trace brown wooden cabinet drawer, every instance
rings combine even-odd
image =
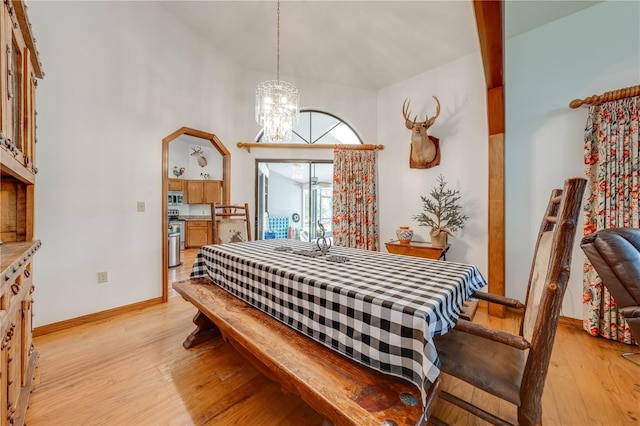
[[[198,228],[202,227],[206,228],[208,225],[208,221],[187,221],[186,224],[187,228]]]

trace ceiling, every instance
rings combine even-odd
[[[473,6],[471,0],[413,1],[283,1],[281,5],[281,53],[280,66],[283,79],[295,84],[297,79],[307,79],[377,90],[393,84],[466,55],[479,49]],[[242,67],[246,69],[276,74],[276,2],[272,0],[258,1],[159,1],[158,3]],[[600,2],[596,1],[542,1],[508,0],[505,7],[505,35],[509,38],[558,19]]]

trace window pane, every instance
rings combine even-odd
[[[336,141],[331,143],[338,144],[361,144],[360,139],[351,128],[343,123],[341,123],[332,130],[329,136]]]
[[[339,119],[327,113],[311,110],[303,110],[300,114],[299,123],[294,127],[291,143],[310,143],[329,144],[333,145],[340,144],[361,144],[363,143],[359,136],[345,123]],[[258,141],[262,140],[262,135],[259,136]]]
[[[311,118],[311,135],[313,143],[330,143],[332,144],[336,142],[324,140],[326,136],[334,127],[340,123],[340,121],[334,117],[329,115],[317,112],[313,112]]]
[[[291,237],[300,238],[302,227],[302,220],[296,223],[292,221],[293,214],[304,215],[303,191],[308,188],[309,172],[309,163],[279,162],[259,162],[258,167],[259,172],[258,177],[258,217],[262,219],[263,228],[262,232],[257,234],[257,239],[270,238],[288,238],[291,230]]]
[[[311,116],[311,112],[301,112],[300,115],[298,125],[294,127],[294,132],[298,134],[299,136],[294,135],[292,142],[295,140],[294,144],[295,143],[311,143],[310,124]]]
[[[332,237],[332,201],[333,189],[332,185],[333,175],[333,164],[321,163],[313,164],[312,172],[313,174],[311,179],[312,185],[312,191],[313,221],[312,231],[310,233],[314,239],[320,236],[315,234],[318,230],[318,221],[324,226],[326,237]]]
[[[292,137],[291,143],[309,143],[304,139],[302,139],[297,133],[296,134],[297,130],[294,130],[294,134],[293,132]]]
[[[257,212],[259,220],[259,228],[256,234],[256,239],[282,238],[291,238],[304,241],[315,241],[319,221],[325,227],[326,237],[331,237],[332,215],[332,194],[333,166],[332,162],[320,162],[310,161],[290,162],[273,160],[257,162],[257,173],[256,188],[258,196]],[[295,213],[300,219],[297,223],[292,220]]]

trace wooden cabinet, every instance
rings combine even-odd
[[[35,147],[36,137],[35,89],[37,85],[37,78],[42,78],[43,74],[35,47],[35,43],[26,14],[24,2],[19,1],[5,1],[1,7],[0,20],[1,26],[0,35],[2,60],[0,60],[0,85],[2,96],[0,103],[0,115],[1,131],[0,140],[2,147],[2,170],[33,184],[37,170],[35,166]]]
[[[175,179],[169,178],[168,181],[168,191],[184,191],[183,186],[183,184],[184,180],[179,179]]]
[[[188,204],[197,204],[204,203],[204,187],[201,181],[187,181],[186,186],[187,189],[186,194],[186,199]]]
[[[398,254],[410,256],[437,260],[440,259],[446,260],[446,253],[449,248],[449,244],[445,247],[433,247],[429,242],[420,242],[412,241],[408,244],[402,244],[397,241],[393,241],[385,243],[388,252],[394,254]]]
[[[185,248],[194,247],[200,247],[203,245],[211,244],[212,240],[212,221],[196,221],[190,220],[186,221]]]
[[[203,181],[204,203],[221,203],[222,197],[222,191],[221,193],[222,186],[222,181],[208,180]]]
[[[5,0],[0,7],[0,223],[0,238],[3,242],[0,259],[0,322],[0,425],[24,425],[38,355],[34,348],[32,340],[33,277],[32,260],[34,254],[40,246],[40,241],[34,239],[34,201],[36,166],[36,91],[38,79],[44,77],[26,13],[25,4],[21,1]]]
[[[32,294],[35,289],[32,278],[32,256],[42,244],[37,240],[20,242],[6,243],[2,246],[2,255],[1,264],[3,285],[0,294],[0,315],[2,319],[2,332],[0,336],[0,424],[4,426],[10,424],[24,424],[26,417],[26,413],[38,356],[34,349],[32,341],[32,311],[33,299]]]
[[[186,183],[186,203],[191,204],[203,204],[220,203],[222,199],[222,181],[216,180],[188,180]]]

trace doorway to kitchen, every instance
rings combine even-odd
[[[331,238],[333,193],[333,162],[329,160],[297,160],[256,160],[256,210],[257,216],[256,239],[284,238],[305,241],[311,241],[317,238],[319,223],[324,227],[326,237]]]
[[[200,237],[205,241],[198,245],[208,244],[210,217],[198,217],[210,211],[210,203],[214,202],[230,203],[230,168],[231,160],[229,151],[215,134],[183,126],[162,140],[162,278],[162,300],[167,303],[169,294],[169,278],[174,281],[180,268],[181,258],[180,246],[184,240],[186,249],[189,234],[193,234],[193,239]],[[190,233],[184,221],[185,217],[192,220],[194,230]],[[205,162],[199,159],[204,156]]]

